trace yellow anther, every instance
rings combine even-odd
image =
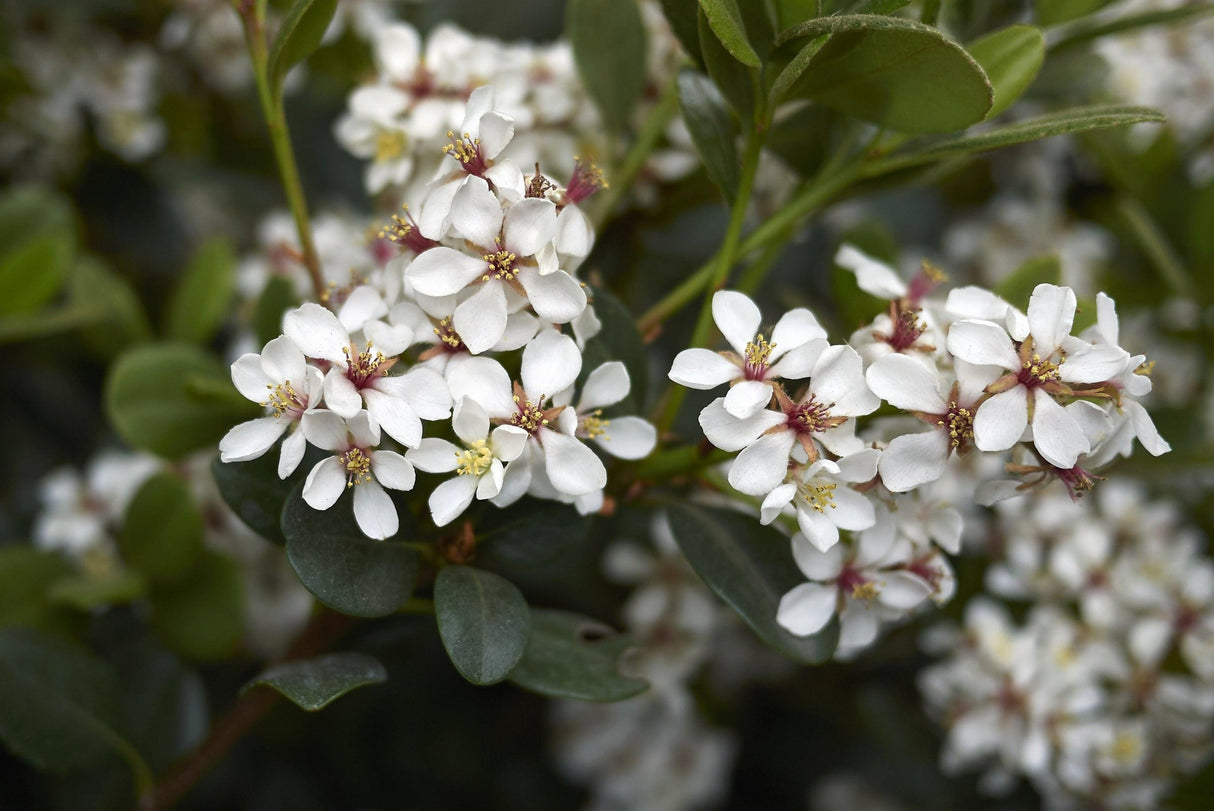
[[[457,136],[455,132],[449,130],[446,134],[450,142],[442,148],[443,153],[450,155],[464,165],[472,164],[480,159],[479,139],[474,139],[469,133],[465,133],[461,136]]]
[[[592,414],[582,417],[579,422],[579,432],[590,439],[600,438],[605,439],[610,439],[606,432],[606,430],[610,423],[610,419],[605,419],[601,417],[601,409],[596,409]]]
[[[880,590],[877,584],[871,581],[868,581],[854,586],[852,590],[852,597],[855,599],[872,599],[878,596]]]
[[[489,272],[482,277],[482,281],[487,281],[491,278],[506,280],[513,280],[517,274],[514,264],[517,258],[515,253],[505,250],[499,250],[494,253],[483,254],[482,258],[489,267]]]
[[[407,146],[407,139],[404,131],[392,129],[380,129],[375,135],[375,153],[374,158],[375,162],[380,162],[398,159],[405,154]]]
[[[299,409],[303,404],[289,380],[272,386],[267,383],[267,388],[270,392],[268,399],[259,405],[273,410],[272,417],[281,417],[285,413]]]
[[[956,401],[950,401],[948,412],[936,424],[948,431],[951,448],[956,449],[973,439],[973,415],[971,410],[959,407]]]
[[[834,494],[837,487],[836,483],[814,480],[807,483],[802,483],[799,487],[799,493],[807,506],[819,513],[824,513],[827,508],[836,509],[837,505],[834,499]]]
[[[490,470],[494,458],[492,450],[485,439],[480,439],[471,444],[466,450],[455,452],[458,462],[457,471],[458,475],[471,475],[479,477]]]
[[[372,481],[370,456],[358,448],[351,448],[339,458],[346,471],[347,479],[347,488]]]
[[[745,358],[748,366],[757,369],[762,368],[766,368],[771,354],[776,345],[767,341],[763,334],[758,334],[752,342],[748,343],[745,349]]]

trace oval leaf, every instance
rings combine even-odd
[[[211,471],[218,490],[225,502],[248,527],[267,540],[280,545],[287,542],[280,525],[283,508],[290,495],[304,478],[310,468],[306,457],[292,476],[285,480],[278,478],[278,445],[261,457],[245,462],[224,463],[217,457],[212,461]]]
[[[510,681],[524,688],[546,696],[602,702],[621,701],[643,692],[649,686],[645,680],[626,676],[620,672],[619,661],[622,654],[635,645],[629,637],[617,634],[602,624],[580,615],[562,611],[533,609],[531,613],[531,633],[523,658],[510,674]]]
[[[43,233],[30,238],[0,257],[0,315],[30,313],[40,308],[55,296],[65,279],[74,255],[74,248],[70,238],[57,233]]]
[[[568,33],[579,73],[588,92],[601,113],[608,128],[620,132],[628,129],[632,112],[644,88],[646,59],[646,32],[636,0],[571,0],[567,7]]]
[[[201,244],[172,294],[167,305],[165,333],[170,338],[204,344],[212,337],[229,313],[229,305],[234,293],[235,271],[235,257],[228,241],[222,238],[215,238]]]
[[[492,526],[478,544],[478,553],[486,563],[502,563],[512,566],[533,568],[553,562],[567,551],[585,541],[590,529],[593,517],[580,515],[572,506],[528,499],[495,514]]]
[[[742,64],[733,58],[713,32],[705,15],[701,12],[698,19],[701,55],[706,71],[722,94],[744,120],[751,120],[755,105],[755,88],[753,77],[755,70]]]
[[[779,601],[787,592],[804,581],[792,558],[788,539],[774,530],[757,525],[753,518],[723,510],[675,504],[669,508],[670,525],[676,540],[691,565],[710,588],[739,614],[763,640],[793,659],[806,664],[817,664],[830,659],[838,642],[839,626],[833,619],[825,629],[809,637],[795,637],[776,622]]]
[[[76,306],[99,309],[98,324],[88,326],[81,330],[80,338],[90,351],[103,358],[111,358],[132,344],[149,339],[151,331],[145,311],[136,292],[129,282],[92,257],[82,257],[76,264],[69,278],[67,291],[69,301]]]
[[[901,18],[872,15],[836,15],[807,21],[781,34],[778,42],[830,34],[830,40],[818,51],[799,80],[794,83],[788,95],[812,99],[847,114],[897,131],[911,133],[946,132],[962,129],[983,119],[992,105],[992,88],[980,66],[963,48],[934,28]]]
[[[386,616],[398,610],[412,594],[419,563],[416,551],[400,542],[371,540],[362,535],[354,520],[351,495],[343,495],[335,505],[324,511],[314,510],[303,501],[301,484],[287,500],[282,513],[282,529],[286,538],[288,559],[303,585],[316,597],[333,609],[350,615],[370,617]]]
[[[73,574],[75,568],[60,555],[24,545],[7,545],[0,548],[0,597],[0,626],[17,625],[47,630],[61,627],[71,619],[70,614],[53,604],[50,594],[53,584]]]
[[[234,561],[223,555],[207,549],[199,557],[188,580],[153,590],[150,595],[152,606],[152,627],[159,637],[174,650],[191,659],[214,660],[230,655],[240,638],[243,624],[243,592],[240,569]]]
[[[337,0],[295,0],[283,21],[269,54],[267,65],[267,74],[271,94],[276,100],[280,99],[286,74],[292,66],[309,57],[319,46],[336,10]]]
[[[700,6],[713,33],[734,59],[751,68],[760,68],[761,61],[748,39],[737,0],[699,0]]]
[[[192,569],[203,549],[203,519],[194,504],[190,490],[184,481],[172,474],[162,473],[149,478],[139,489],[127,507],[118,544],[126,563],[153,584],[175,582],[192,575]]]
[[[530,613],[524,597],[514,585],[498,575],[465,566],[449,566],[440,571],[435,583],[434,600],[439,633],[452,662],[463,677],[474,684],[489,685],[504,680],[521,658],[527,645],[530,629]]]
[[[696,149],[711,179],[731,202],[737,194],[739,168],[736,151],[736,142],[739,132],[738,123],[720,92],[709,78],[693,70],[683,69],[678,75],[678,94],[683,117]]]
[[[1027,25],[1016,25],[989,34],[972,43],[968,48],[969,53],[981,65],[993,87],[993,104],[986,118],[991,118],[1005,110],[1020,97],[1034,80],[1043,63],[1045,52],[1045,38],[1039,30]]]
[[[273,665],[251,680],[242,688],[242,692],[260,684],[272,688],[306,711],[313,712],[321,710],[338,698],[357,688],[385,682],[388,676],[385,668],[375,657],[359,652],[343,652],[319,656],[313,659],[289,661]]]

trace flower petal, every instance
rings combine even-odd
[[[891,491],[897,493],[906,492],[922,485],[939,479],[945,469],[949,442],[946,434],[939,429],[921,433],[901,435],[892,439],[881,455],[878,466],[883,484]]]
[[[332,451],[345,452],[349,447],[348,429],[345,420],[335,413],[327,410],[315,410],[304,414],[301,419],[301,429],[305,436],[307,441],[319,448]]]
[[[728,413],[724,407],[724,397],[715,400],[701,411],[698,421],[707,439],[718,448],[728,451],[739,451],[756,440],[764,432],[787,421],[783,413],[770,410],[761,410],[747,419],[740,419]]]
[[[415,483],[416,477],[413,465],[402,455],[393,451],[379,450],[371,452],[371,469],[375,478],[383,487],[401,491],[407,491],[412,489]]]
[[[325,405],[331,410],[346,419],[350,419],[363,407],[363,395],[355,385],[347,377],[343,370],[335,366],[329,369],[324,378],[323,388]]]
[[[728,478],[731,485],[742,493],[757,496],[764,496],[784,481],[788,471],[789,455],[796,439],[793,431],[780,431],[760,437],[739,453],[731,466]]]
[[[490,435],[489,443],[495,457],[504,462],[511,462],[522,454],[530,435],[524,430],[516,426],[508,425],[500,425],[495,427]]]
[[[592,450],[575,438],[542,427],[539,433],[544,452],[545,470],[552,486],[562,493],[573,496],[586,495],[604,487],[607,480],[606,470],[601,460]]]
[[[488,267],[485,261],[479,256],[472,256],[444,246],[438,246],[425,251],[417,256],[405,269],[406,276],[417,292],[429,296],[442,296],[453,295],[461,291],[469,284],[485,275]]]
[[[472,502],[478,487],[478,477],[469,475],[460,475],[440,483],[431,494],[428,501],[434,523],[438,526],[445,526],[462,514]]]
[[[471,357],[448,371],[447,381],[452,399],[457,401],[466,396],[477,402],[490,418],[505,419],[514,414],[516,409],[513,399],[511,381],[505,369],[495,360],[484,357]]]
[[[640,417],[629,416],[610,420],[607,429],[607,434],[596,438],[597,444],[610,454],[619,458],[631,460],[641,459],[649,455],[657,443],[657,434],[655,426]]]
[[[827,338],[827,334],[811,311],[804,308],[796,308],[786,313],[776,324],[770,337],[773,348],[771,358],[774,361],[792,350],[815,340]]]
[[[833,580],[839,576],[843,567],[843,547],[833,546],[825,551],[820,550],[799,533],[792,537],[791,546],[793,557],[799,569],[808,579],[825,582]]]
[[[296,384],[297,389],[306,376],[307,366],[303,354],[289,337],[282,335],[265,344],[261,352],[260,363],[267,377],[276,382],[290,381]]]
[[[291,424],[289,420],[272,417],[264,417],[238,424],[229,430],[219,443],[220,457],[223,462],[240,462],[258,458],[264,455],[282,435]]]
[[[578,411],[587,411],[616,404],[629,395],[631,384],[627,370],[623,363],[618,361],[610,361],[597,367],[587,376],[578,403]]]
[[[900,354],[890,354],[878,359],[868,368],[865,377],[870,389],[879,397],[899,409],[934,414],[945,414],[949,407],[940,392],[938,378],[928,367],[913,358]]]
[[[417,446],[422,437],[422,425],[418,416],[404,399],[390,395],[374,389],[366,389],[364,393],[368,414],[387,434],[408,448]]]
[[[503,218],[502,206],[498,198],[489,188],[485,180],[475,176],[469,176],[461,186],[452,199],[450,218],[451,226],[458,235],[484,250],[493,250],[501,233]]]
[[[558,270],[543,276],[534,268],[523,267],[519,271],[517,279],[524,289],[532,308],[541,319],[553,323],[561,324],[573,321],[584,311],[587,305],[586,292],[575,279],[563,270]]]
[[[488,416],[483,408],[473,399],[465,397],[457,402],[454,409],[452,421],[453,430],[464,443],[471,445],[477,441],[487,439],[490,429]]]
[[[963,320],[953,323],[949,329],[946,346],[949,352],[961,359],[972,364],[998,366],[1004,369],[1019,369],[1020,362],[1012,343],[1011,338],[1003,328],[993,322],[976,320]]]
[[[325,510],[333,505],[347,488],[347,480],[345,468],[337,457],[330,456],[315,465],[307,476],[302,493],[305,502],[314,509]]]
[[[839,540],[839,530],[837,525],[826,515],[801,505],[797,511],[798,527],[801,533],[817,551],[825,552],[835,547]]]
[[[396,534],[399,528],[399,517],[393,501],[377,481],[373,480],[354,486],[353,510],[356,522],[361,530],[367,537],[378,540],[386,539]]]
[[[444,439],[431,437],[427,437],[422,439],[418,446],[407,451],[405,457],[413,466],[425,472],[432,473],[450,472],[458,468],[458,457],[461,451],[456,445]]]
[[[523,352],[520,376],[525,391],[532,400],[538,402],[541,397],[550,397],[573,385],[581,369],[582,357],[575,342],[572,338],[549,328],[541,332],[527,344]]]
[[[308,357],[327,360],[345,368],[346,360],[344,352],[350,345],[350,336],[338,319],[331,311],[315,303],[309,302],[285,314],[283,322],[285,335],[293,341],[302,353]]]
[[[557,218],[555,205],[549,200],[541,198],[526,198],[514,204],[506,213],[504,224],[504,240],[506,249],[521,257],[534,256],[542,247],[553,241],[556,234]]]
[[[713,388],[741,376],[741,368],[734,362],[716,352],[702,348],[689,348],[678,353],[667,376],[675,383],[694,389],[705,390]]]
[[[1075,465],[1079,455],[1090,451],[1090,445],[1081,428],[1074,418],[1043,389],[1034,389],[1034,408],[1032,421],[1034,446],[1049,463],[1060,468],[1069,469]]]
[[[878,298],[890,300],[899,298],[907,294],[907,285],[891,267],[871,257],[849,244],[844,244],[839,248],[834,260],[836,264],[854,272],[858,286],[864,291]]]
[[[1044,358],[1052,355],[1071,331],[1077,304],[1075,294],[1070,288],[1047,284],[1038,284],[1031,295],[1027,313],[1030,333],[1033,338],[1033,350]]]
[[[303,431],[298,428],[288,434],[281,447],[277,471],[279,478],[284,480],[291,476],[296,470],[306,452],[307,444]]]
[[[726,411],[739,418],[744,419],[753,415],[758,411],[764,408],[772,401],[773,391],[771,384],[758,381],[744,380],[731,386],[724,399],[724,406]]]
[[[880,399],[870,391],[865,381],[862,359],[852,347],[845,345],[825,347],[814,369],[810,385],[810,389],[820,402],[830,405],[831,414],[838,416],[856,416],[869,414],[880,406]]]
[[[482,285],[474,294],[456,307],[453,316],[452,324],[470,353],[479,354],[492,348],[502,337],[506,328],[508,315],[505,292],[501,283],[495,280],[491,280]]]
[[[811,582],[799,585],[784,595],[780,600],[777,613],[777,623],[795,636],[807,636],[818,632],[829,622],[835,611],[839,592],[835,586]]]
[[[1009,449],[1019,441],[1028,423],[1027,408],[1027,400],[1030,394],[1025,387],[1018,385],[1011,389],[994,395],[980,406],[974,416],[973,429],[975,446],[981,451],[1000,451]]]
[[[761,314],[758,308],[749,297],[736,291],[721,290],[714,294],[712,302],[712,312],[715,323],[732,348],[740,354],[744,356],[746,346],[756,337],[761,321]]]

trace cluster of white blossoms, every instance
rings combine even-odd
[[[952,573],[944,553],[957,553],[962,535],[961,513],[930,486],[968,454],[996,455],[1011,479],[993,478],[977,487],[976,499],[986,505],[1058,478],[1074,498],[1091,489],[1097,477],[1093,471],[1116,456],[1129,454],[1135,437],[1154,456],[1170,450],[1137,400],[1152,389],[1144,356],[1133,356],[1118,345],[1118,323],[1112,299],[1099,294],[1095,324],[1075,335],[1076,296],[1068,287],[1037,285],[1025,313],[981,287],[961,287],[939,296],[940,271],[927,263],[910,281],[852,247],[844,245],[835,261],[854,271],[860,288],[890,302],[889,309],[842,344],[832,344],[811,311],[796,308],[765,329],[760,311],[746,295],[719,291],[712,301],[713,317],[731,350],[687,349],[677,355],[668,376],[677,383],[702,390],[729,389],[700,412],[699,423],[712,445],[738,454],[729,465],[728,484],[758,505],[761,522],[793,529],[792,554],[807,580],[782,599],[777,621],[797,636],[817,633],[837,615],[842,623],[840,655],[845,656],[871,643],[883,624],[899,620],[929,600],[942,602],[952,595]],[[872,416],[884,402],[900,416]]]
[[[967,605],[965,630],[936,629],[924,641],[948,658],[920,674],[920,686],[930,711],[948,730],[941,761],[946,771],[984,769],[983,787],[993,793],[1011,789],[1020,775],[1031,781],[1052,807],[1157,808],[1180,776],[1195,771],[1209,761],[1214,725],[1214,562],[1203,553],[1204,537],[1180,525],[1175,507],[1153,502],[1132,482],[1108,483],[1094,498],[1077,502],[1044,490],[1017,499],[998,511],[993,529],[1002,552],[987,574],[987,589],[1008,600],[1031,605],[1026,621],[1017,624],[1003,606],[984,596]]]
[[[364,180],[371,195],[385,194],[396,202],[416,200],[443,164],[440,149],[471,133],[462,126],[465,106],[475,89],[490,83],[495,87],[497,108],[513,120],[515,135],[512,153],[520,166],[540,165],[562,176],[577,175],[571,156],[605,154],[608,150],[601,119],[578,75],[569,41],[562,39],[549,44],[510,43],[469,33],[450,23],[441,23],[424,40],[414,27],[402,22],[380,25],[371,38],[376,70],[375,78],[351,91],[346,114],[336,123],[335,137],[351,154],[367,162]],[[640,3],[648,41],[647,75],[650,90],[636,114],[640,121],[676,71],[682,54],[656,2]],[[646,165],[650,175],[661,180],[676,179],[692,172],[699,163],[680,119],[668,127],[668,146],[657,149]],[[570,191],[577,195],[577,180],[573,180]]]
[[[608,362],[582,375],[582,347],[600,328],[591,303],[575,272],[593,245],[593,229],[576,204],[593,190],[578,173],[566,188],[538,173],[527,175],[503,153],[513,137],[513,118],[494,106],[494,88],[482,86],[469,97],[460,132],[444,151],[448,170],[436,177],[415,218],[407,211],[382,233],[374,248],[392,247],[391,257],[373,249],[367,275],[351,272],[346,287],[331,283],[323,305],[308,302],[284,316],[284,334],[232,364],[233,381],[244,396],[267,407],[267,416],[234,427],[219,445],[223,462],[244,461],[262,456],[280,440],[279,475],[285,479],[299,466],[308,443],[332,453],[309,472],[303,496],[314,509],[328,509],[350,488],[357,523],[369,538],[390,538],[400,526],[396,508],[385,489],[412,490],[417,470],[451,476],[431,493],[429,503],[435,523],[445,526],[479,498],[504,507],[526,494],[571,503],[587,513],[601,508],[607,468],[587,443],[628,460],[645,457],[657,442],[654,427],[638,417],[603,417],[603,411],[627,397],[631,384],[622,362]],[[423,423],[450,420],[452,435],[423,437]],[[501,363],[501,354],[521,351],[521,370],[513,377]],[[369,257],[355,246],[357,263]]]

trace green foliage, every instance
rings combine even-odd
[[[466,680],[478,685],[494,684],[506,678],[522,658],[530,632],[530,612],[523,595],[513,584],[498,575],[466,566],[447,566],[440,571],[435,583],[434,600],[436,619],[441,639],[455,667]]]
[[[1214,3],[1192,3],[1174,8],[1149,11],[1127,15],[1103,22],[1092,21],[1080,23],[1072,28],[1068,28],[1064,36],[1060,37],[1051,44],[1051,51],[1059,51],[1102,38],[1147,27],[1179,24],[1200,18],[1214,12]]]
[[[211,550],[203,550],[196,560],[188,578],[178,583],[154,587],[149,596],[152,603],[152,626],[157,635],[172,649],[191,659],[204,660],[220,659],[231,654],[239,639],[242,629],[243,603],[241,575],[237,564],[229,558]]]
[[[0,627],[17,625],[44,630],[63,630],[69,626],[71,617],[51,599],[49,593],[53,584],[73,573],[73,567],[59,555],[23,545],[0,546]]]
[[[267,65],[267,77],[272,98],[280,102],[285,77],[290,68],[309,57],[319,46],[336,10],[337,0],[295,0],[283,20],[269,53]]]
[[[326,511],[314,510],[302,499],[302,484],[287,500],[282,512],[282,529],[286,538],[288,559],[303,585],[316,597],[333,609],[351,615],[369,617],[386,616],[399,610],[412,594],[419,565],[418,553],[403,542],[370,540],[362,534],[354,520],[351,495],[347,494]]]
[[[121,733],[117,678],[107,665],[68,643],[27,629],[4,629],[0,631],[0,739],[14,753],[40,769],[59,774],[103,764],[117,753],[132,769],[138,787],[145,788],[151,783],[150,769]]]
[[[253,318],[253,326],[258,338],[259,345],[263,345],[283,334],[283,316],[289,310],[297,307],[300,303],[290,280],[282,276],[273,276],[266,284],[258,300]]]
[[[271,666],[247,683],[242,692],[259,685],[272,688],[307,712],[319,711],[340,697],[358,688],[386,682],[389,675],[381,662],[369,655],[358,652],[343,652],[319,656],[311,659],[287,661]]]
[[[186,482],[172,474],[162,473],[149,478],[139,489],[128,506],[118,540],[119,548],[126,563],[154,585],[171,585],[193,576],[195,565],[203,550],[203,522]]]
[[[58,233],[49,232],[30,237],[0,257],[0,316],[35,312],[56,295],[64,282],[74,254],[74,247],[70,238]]]
[[[644,680],[626,676],[620,672],[620,657],[633,646],[633,641],[584,616],[563,611],[531,609],[531,633],[523,658],[510,674],[510,681],[524,688],[545,696],[604,702],[624,700],[643,692],[648,686]]]
[[[994,292],[1006,301],[1022,310],[1026,307],[1032,292],[1038,284],[1062,285],[1062,268],[1058,255],[1048,254],[1028,260],[1003,280],[995,287]]]
[[[215,357],[194,345],[167,342],[134,347],[119,357],[112,366],[107,379],[105,403],[108,418],[121,437],[131,446],[174,460],[200,448],[213,447],[234,424],[258,416],[260,407],[243,399],[231,384],[227,368]]]
[[[632,112],[644,88],[646,57],[646,33],[636,0],[571,0],[567,7],[567,27],[578,70],[589,94],[600,111],[608,128],[618,133],[629,129]]]
[[[755,105],[756,70],[741,63],[734,58],[713,32],[706,16],[702,12],[698,19],[700,50],[705,69],[721,93],[744,121],[749,121],[753,116]]]
[[[969,52],[984,70],[994,90],[993,103],[987,117],[992,118],[1005,110],[1021,96],[1033,82],[1044,61],[1045,49],[1045,39],[1039,30],[1030,26],[1016,25],[990,33],[968,46]]]
[[[776,53],[786,52],[786,59],[782,67],[774,73],[769,94],[773,107],[784,102],[798,80],[803,74],[817,54],[830,38],[830,34],[823,34],[806,42],[795,40],[788,43]],[[812,137],[812,131],[806,131],[805,135]],[[818,109],[813,106],[806,109]]]
[[[699,16],[699,6],[697,0],[660,0],[663,12],[674,34],[683,48],[696,63],[703,63],[700,49],[698,20]]]
[[[136,572],[123,568],[116,567],[111,571],[71,575],[58,580],[52,586],[47,596],[55,603],[82,611],[129,603],[144,596],[147,588],[144,578]]]
[[[784,31],[804,21],[817,16],[821,13],[820,0],[775,0],[772,4],[777,31]]]
[[[580,515],[572,506],[529,499],[524,500],[502,511],[495,511],[492,525],[478,545],[478,550],[486,561],[522,567],[535,567],[551,563],[569,550],[583,543],[589,532],[593,517]]]
[[[841,15],[810,20],[779,35],[778,43],[830,34],[830,40],[819,50],[800,79],[792,85],[790,96],[808,98],[853,116],[893,130],[910,133],[946,132],[962,129],[983,119],[992,106],[992,88],[981,68],[963,48],[932,27],[900,18],[874,15]]]
[[[144,642],[125,654],[118,666],[124,711],[130,740],[156,772],[164,770],[180,756],[201,742],[209,727],[206,687],[198,674],[169,652]]]
[[[67,287],[68,300],[74,307],[98,310],[96,320],[80,329],[80,338],[89,349],[99,357],[107,359],[115,356],[132,344],[147,340],[152,334],[146,313],[135,291],[128,281],[115,273],[99,260],[86,256],[79,259],[68,278]]]
[[[310,469],[305,459],[293,475],[284,480],[278,477],[278,445],[259,458],[244,462],[223,463],[217,456],[212,462],[211,471],[218,489],[225,502],[248,527],[268,541],[281,545],[286,543],[281,524],[283,508],[292,492],[302,483]]]
[[[1110,4],[1114,0],[1034,0],[1033,4],[1036,18],[1039,23],[1044,26],[1053,26],[1086,16]]]
[[[748,67],[759,68],[761,63],[758,55],[749,41],[737,0],[699,0],[699,5],[713,33],[732,57]]]
[[[739,168],[735,143],[739,133],[737,122],[714,83],[707,77],[693,70],[683,69],[678,76],[679,101],[683,117],[696,149],[711,179],[731,202],[736,198]]]
[[[682,504],[672,504],[668,509],[671,527],[676,540],[688,561],[708,586],[744,619],[760,638],[794,660],[808,664],[818,664],[830,659],[838,642],[839,626],[835,619],[818,633],[807,637],[795,637],[776,623],[777,607],[782,596],[803,581],[793,561],[787,538],[772,529],[756,525],[754,518],[729,511]]]
[[[234,292],[235,258],[230,242],[222,238],[212,238],[199,247],[168,301],[164,329],[166,336],[172,339],[200,343],[208,342],[229,313]]]

